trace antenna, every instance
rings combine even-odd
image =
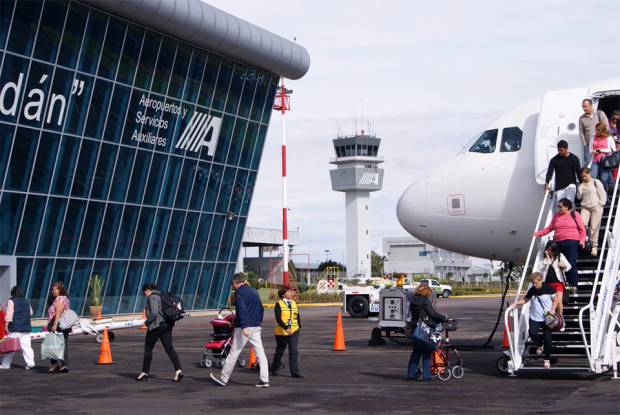
[[[363,98],[360,99],[361,103],[361,123],[363,129],[364,121],[364,102]]]

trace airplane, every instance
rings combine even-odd
[[[583,164],[583,148],[579,136],[578,120],[582,113],[581,104],[584,98],[592,98],[594,110],[604,111],[609,118],[613,110],[620,110],[620,77],[576,88],[548,91],[540,98],[524,104],[502,115],[468,143],[458,154],[434,168],[408,186],[397,203],[397,216],[400,223],[411,235],[433,246],[475,257],[518,263],[525,262],[537,217],[543,200],[545,177],[549,160],[557,154],[557,142],[563,139],[569,143],[569,151],[578,156]]]

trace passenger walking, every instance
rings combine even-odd
[[[260,370],[260,381],[254,386],[262,388],[269,388],[269,374],[268,361],[263,348],[261,337],[261,325],[263,318],[263,313],[264,309],[257,291],[247,284],[245,277],[241,273],[237,273],[233,277],[232,285],[235,290],[235,309],[236,315],[234,332],[231,351],[227,357],[223,368],[219,376],[211,372],[210,376],[216,383],[222,386],[226,385],[230,378],[239,356],[248,341],[256,354]]]
[[[276,347],[271,367],[271,375],[276,376],[282,367],[281,359],[288,345],[290,374],[294,378],[303,378],[299,368],[298,344],[300,333],[301,325],[299,312],[297,304],[293,299],[295,291],[288,287],[284,287],[278,290],[278,295],[280,299],[275,305],[274,310],[276,321],[275,331]]]
[[[568,143],[564,140],[560,140],[557,144],[557,148],[558,154],[551,159],[548,166],[545,183],[545,191],[549,191],[549,183],[555,173],[554,200],[554,213],[557,212],[556,206],[561,199],[566,198],[573,202],[575,198],[577,185],[579,177],[580,166],[579,159],[573,154],[568,151]]]
[[[571,269],[571,265],[566,258],[561,252],[559,247],[555,241],[551,240],[547,242],[544,253],[544,257],[540,265],[540,271],[543,277],[544,284],[554,289],[558,299],[558,314],[563,315],[563,294],[565,290],[565,284],[566,282],[565,273]]]
[[[69,335],[71,328],[65,329],[60,329],[59,322],[64,312],[70,309],[70,303],[67,292],[62,281],[58,281],[53,283],[51,291],[53,301],[51,305],[48,309],[48,323],[47,327],[48,331],[53,333],[60,332],[63,334],[64,342],[64,355],[62,360],[50,359],[50,366],[48,373],[69,373],[69,349],[68,345]]]
[[[560,248],[561,252],[565,255],[572,268],[565,274],[573,294],[577,293],[578,280],[577,263],[576,263],[579,251],[579,247],[585,248],[586,234],[582,219],[578,212],[572,212],[573,204],[569,199],[564,198],[560,200],[558,206],[559,212],[555,214],[550,224],[542,230],[534,232],[534,236],[539,237],[546,235],[553,231],[554,233],[554,240]]]
[[[614,140],[610,135],[607,126],[601,122],[596,125],[596,134],[591,142],[590,150],[592,154],[592,160],[591,173],[592,177],[601,181],[606,191],[611,183],[611,169],[607,168],[603,165],[603,159],[614,152],[616,146]]]
[[[164,315],[162,307],[162,296],[155,283],[147,283],[143,285],[143,292],[147,299],[145,311],[146,318],[145,323],[148,329],[146,333],[142,371],[136,378],[137,381],[147,381],[150,374],[150,368],[152,360],[154,347],[158,340],[160,340],[175,369],[173,381],[180,382],[183,378],[183,374],[179,358],[173,346],[173,332],[174,322],[167,321]]]
[[[435,311],[430,300],[434,294],[432,289],[427,284],[422,284],[416,290],[414,295],[411,300],[410,305],[411,320],[412,324],[416,324],[422,318],[430,327],[435,327],[437,323],[444,323],[447,317]],[[431,365],[432,351],[424,350],[414,346],[409,360],[407,376],[409,380],[416,380],[418,367],[420,358],[422,359],[422,373],[423,381],[429,381],[432,379],[431,370]]]
[[[550,368],[551,355],[552,351],[552,331],[547,326],[545,322],[545,313],[555,314],[557,308],[559,303],[557,294],[552,287],[543,284],[543,277],[539,272],[535,272],[528,277],[532,285],[526,294],[524,298],[514,303],[514,307],[530,302],[529,317],[529,335],[531,339],[537,346],[536,355],[544,355],[544,368]],[[542,339],[540,334],[542,329]]]
[[[603,209],[607,200],[607,195],[601,181],[592,177],[590,169],[586,167],[581,169],[581,181],[577,191],[577,198],[581,200],[581,208],[580,212],[585,226],[589,228],[590,239],[592,243],[591,255],[598,256],[598,244],[600,224],[603,213]]]
[[[613,111],[612,115],[610,119],[610,132],[615,143],[615,152],[620,152],[620,111]],[[619,168],[618,165],[612,169],[612,184],[617,180]]]
[[[28,370],[35,367],[34,353],[32,348],[30,335],[32,330],[31,323],[32,309],[29,303],[24,297],[23,292],[19,287],[16,286],[11,289],[10,293],[11,297],[8,301],[5,318],[5,329],[8,337],[18,339],[24,360],[26,365],[24,369]],[[4,354],[0,369],[10,369],[15,352]]]
[[[591,160],[591,142],[595,134],[595,126],[600,122],[604,123],[609,128],[609,123],[604,112],[599,110],[594,111],[593,107],[593,103],[591,99],[584,99],[582,102],[582,108],[584,112],[579,119],[579,134],[583,147],[584,159],[583,166],[590,164]]]

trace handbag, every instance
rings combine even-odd
[[[72,328],[78,321],[78,317],[74,310],[69,309],[65,309],[61,316],[59,320],[59,328],[62,330],[66,330]]]
[[[564,326],[564,320],[562,316],[558,314],[553,314],[546,310],[544,314],[545,316],[545,324],[550,330],[555,332],[560,331]],[[538,296],[536,298],[540,304],[544,311],[544,306],[542,302]]]
[[[423,310],[420,312],[420,316],[416,325],[411,334],[411,338],[413,342],[414,347],[417,347],[425,351],[434,351],[438,349],[439,343],[441,336],[437,336],[434,329],[430,327],[422,317]]]
[[[15,352],[21,350],[20,343],[18,338],[10,337],[5,337],[4,339],[0,340],[0,354],[3,354]]]
[[[620,166],[620,152],[617,151],[608,156],[607,156],[601,160],[601,164],[604,168],[609,169]]]
[[[59,333],[48,333],[43,340],[41,346],[41,358],[43,359],[64,360],[64,354],[65,344],[63,334]]]

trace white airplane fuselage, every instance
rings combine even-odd
[[[491,124],[480,137],[453,158],[436,167],[410,185],[398,201],[397,213],[400,223],[410,234],[431,245],[472,256],[519,263],[524,262],[543,198],[543,186],[548,160],[557,153],[556,144],[561,139],[568,141],[570,151],[582,159],[583,151],[579,137],[578,120],[581,113],[581,99],[588,97],[595,97],[595,105],[604,102],[605,108],[620,106],[620,78],[581,88],[548,92],[544,97],[521,106],[505,114]]]

